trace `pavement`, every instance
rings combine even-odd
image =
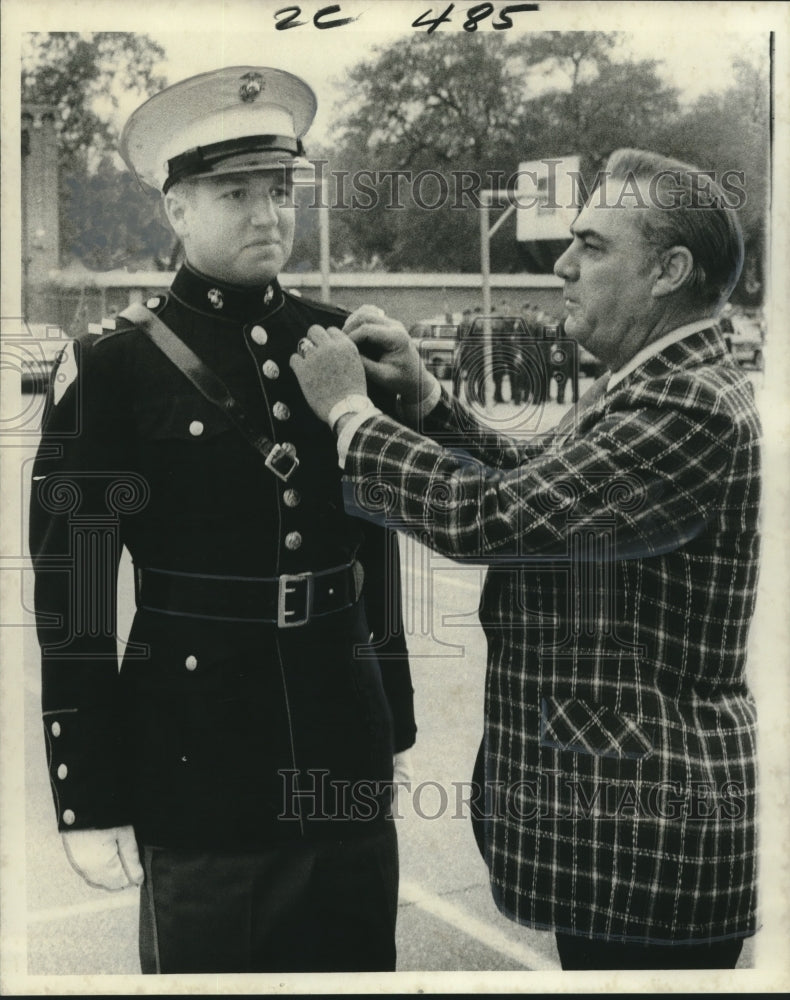
[[[412,789],[401,789],[398,797],[401,880],[398,926],[398,970],[406,972],[511,972],[559,969],[553,935],[518,926],[498,912],[490,896],[486,869],[478,852],[464,803],[464,783],[469,780],[482,731],[485,643],[476,615],[483,570],[451,563],[412,541],[403,539],[402,554],[406,597],[404,614],[412,665],[419,732],[413,755]],[[137,975],[137,889],[111,894],[87,887],[69,866],[55,828],[39,716],[38,650],[32,628],[24,629],[25,870],[27,971],[29,976],[100,975]],[[486,414],[493,426],[523,434],[550,428],[568,407],[551,402],[537,413],[503,403]],[[119,630],[122,635],[131,618],[131,596],[126,583],[119,590]],[[738,968],[753,966],[753,939],[747,941]],[[23,602],[29,609],[31,574],[26,575]],[[57,979],[46,990],[57,991]]]

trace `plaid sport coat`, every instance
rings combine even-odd
[[[479,614],[489,644],[485,699],[485,735],[475,775],[483,782],[477,808],[493,895],[502,912],[529,926],[634,943],[705,942],[755,933],[756,817],[755,707],[745,676],[747,638],[754,607],[759,553],[760,428],[750,383],[728,355],[719,330],[714,326],[678,341],[645,361],[609,393],[605,375],[547,437],[522,444],[490,431],[444,394],[418,434],[383,415],[370,419],[355,434],[344,466],[363,507],[385,509],[389,524],[407,530],[446,556],[489,564]]]

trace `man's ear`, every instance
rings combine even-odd
[[[661,297],[672,294],[678,291],[684,286],[694,267],[694,260],[691,252],[686,246],[678,245],[670,248],[661,254],[661,268],[653,286],[652,293],[654,297]]]
[[[171,189],[163,197],[164,209],[171,227],[182,242],[188,234],[188,199],[183,192],[179,192],[175,189]]]

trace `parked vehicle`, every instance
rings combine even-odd
[[[738,364],[747,367],[762,371],[764,362],[763,357],[764,334],[758,319],[739,312],[732,311],[727,315],[720,317],[718,322],[724,336],[728,349]]]
[[[437,379],[448,379],[452,377],[455,356],[459,342],[459,327],[455,324],[419,322],[412,326],[409,332],[418,342],[418,351],[427,368]]]
[[[22,394],[46,393],[51,375],[59,355],[68,340],[63,330],[56,326],[41,324],[26,324],[26,336],[22,338],[9,338],[5,346],[5,352],[10,363],[15,363],[19,368],[21,383]]]

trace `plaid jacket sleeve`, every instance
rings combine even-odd
[[[520,464],[527,456],[540,454],[548,434],[536,435],[530,440],[517,442],[477,420],[471,412],[456,399],[450,397],[443,387],[440,399],[435,407],[419,420],[417,430],[444,447],[458,448],[484,464],[499,468],[513,468]]]
[[[354,437],[346,461],[346,471],[357,487],[358,499],[365,506],[385,505],[388,518],[421,537],[445,556],[485,561],[529,555],[551,555],[563,551],[570,515],[577,530],[600,525],[602,516],[616,519],[616,558],[637,558],[672,551],[704,530],[711,517],[720,479],[736,445],[732,419],[714,393],[690,375],[680,373],[670,381],[644,382],[604,398],[580,433],[565,440],[557,434],[541,449],[521,448],[516,442],[466,424],[474,439],[466,443],[466,453],[459,453],[381,416],[366,422]],[[443,401],[444,410],[432,416],[432,434],[441,440],[440,426],[459,425]]]

